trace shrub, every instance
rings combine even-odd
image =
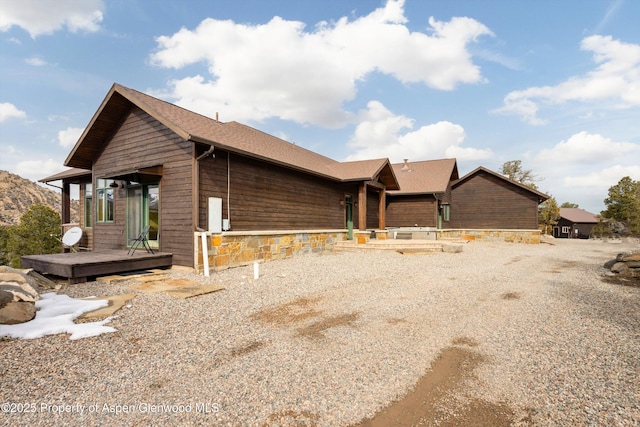
[[[20,225],[7,228],[6,251],[6,257],[12,267],[17,268],[21,268],[21,256],[28,255],[58,253],[61,251],[61,244],[59,239],[61,228],[61,219],[59,214],[49,207],[40,205],[33,205],[29,209],[20,219]]]

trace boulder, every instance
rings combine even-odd
[[[36,308],[34,302],[14,301],[10,301],[0,309],[0,324],[5,324],[9,325],[27,322],[33,319],[36,313]]]
[[[640,251],[635,251],[630,253],[619,253],[614,260],[608,261],[604,265],[612,274],[625,277],[640,277]]]
[[[611,272],[619,274],[623,274],[628,272],[629,268],[626,263],[622,262],[616,262],[611,268]]]
[[[35,302],[40,298],[38,291],[29,283],[34,281],[28,275],[28,271],[18,270],[3,266],[0,270],[0,324],[17,324],[26,322],[32,320],[35,316],[36,311]]]

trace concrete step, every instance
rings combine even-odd
[[[371,239],[368,243],[358,245],[354,240],[350,241],[347,240],[338,242],[334,247],[335,251],[365,250],[381,250],[394,251],[406,253],[439,252],[462,252],[462,245],[449,242],[430,240],[381,240]]]

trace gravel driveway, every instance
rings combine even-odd
[[[391,252],[313,254],[260,265],[261,278],[253,280],[253,267],[236,268],[197,279],[223,285],[226,290],[185,300],[159,294],[140,294],[109,323],[117,332],[71,342],[66,334],[30,340],[0,339],[0,404],[0,425],[306,425],[329,426],[352,425],[372,417],[395,400],[404,405],[403,397],[422,378],[441,385],[424,392],[416,418],[392,421],[396,423],[432,425],[460,425],[480,414],[500,414],[511,425],[639,425],[640,419],[640,288],[604,283],[602,264],[621,252],[636,248],[639,244],[557,239],[539,245],[469,242],[459,254],[405,255]],[[63,287],[60,292],[76,297],[130,293],[127,283],[106,285],[94,282]],[[459,363],[442,367],[451,355],[459,357]],[[23,413],[6,414],[7,407]],[[361,425],[375,425],[375,419]]]

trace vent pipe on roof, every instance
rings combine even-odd
[[[220,121],[219,120],[219,115],[217,111],[215,117],[216,122]]]
[[[401,170],[404,171],[409,171],[410,169],[408,162],[408,159],[404,159],[404,164]]]

